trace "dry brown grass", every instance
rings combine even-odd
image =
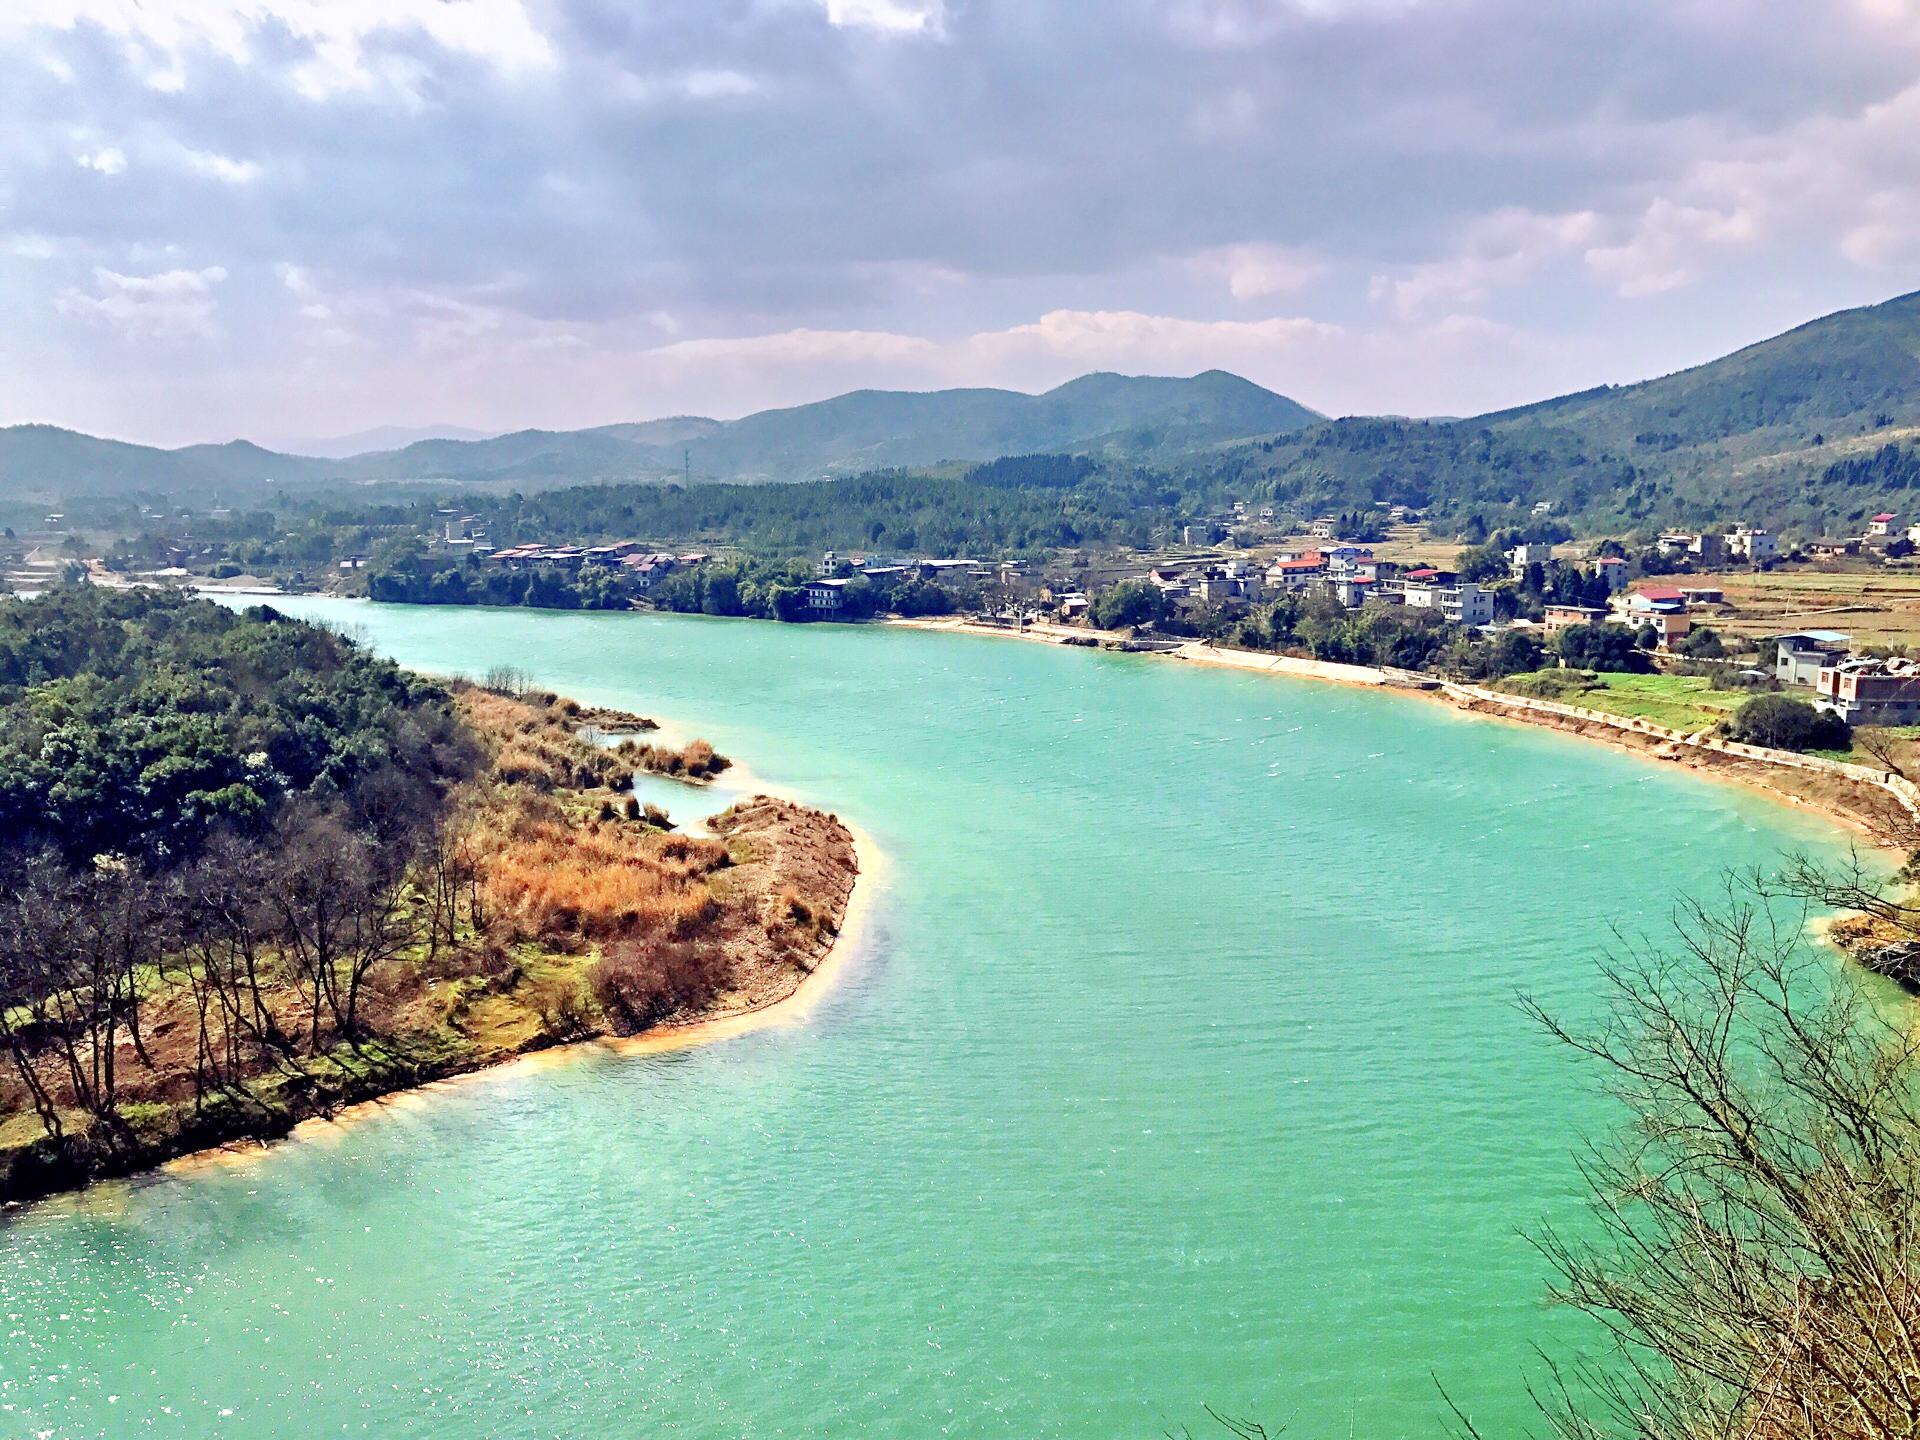
[[[583,712],[572,700],[512,697],[470,686],[457,690],[461,710],[487,746],[493,778],[505,784],[526,785],[547,793],[557,789],[626,788],[635,767],[630,741],[611,748],[582,738]]]
[[[569,701],[514,697],[471,688],[460,695],[465,715],[486,740],[491,758],[491,777],[469,797],[484,914],[508,939],[564,947],[642,939],[681,943],[704,936],[715,927],[723,908],[706,878],[731,863],[724,842],[665,833],[638,819],[637,807],[577,793],[626,785],[635,766],[704,777],[727,763],[703,740],[678,750],[626,741],[611,749],[580,738],[580,708]]]
[[[704,877],[728,864],[727,848],[717,841],[667,834],[631,821],[574,821],[553,801],[528,792],[525,786],[508,785],[489,799],[478,834],[476,852],[486,913],[516,938],[560,944],[575,938],[596,942],[644,934],[686,939],[699,935],[716,917],[720,908]]]
[[[615,752],[642,770],[676,777],[702,781],[710,779],[731,767],[731,760],[717,752],[710,743],[702,739],[695,739],[679,749],[663,745],[626,741]]]

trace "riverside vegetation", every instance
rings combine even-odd
[[[244,613],[156,592],[104,592],[82,585],[0,608],[0,1052],[0,1199],[25,1197],[236,1138],[273,1135],[338,1106],[553,1043],[767,1004],[791,992],[833,941],[850,894],[856,864],[850,834],[831,816],[763,796],[736,805],[692,838],[627,793],[636,769],[705,780],[728,765],[705,741],[677,748],[637,739],[651,723],[508,685],[439,684],[410,674],[326,630],[261,608]]]

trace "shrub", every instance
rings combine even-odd
[[[1595,673],[1583,670],[1562,669],[1507,676],[1498,682],[1495,688],[1511,693],[1533,698],[1574,703],[1587,693],[1602,688]]]
[[[668,746],[623,742],[618,752],[645,771],[700,780],[709,779],[731,767],[733,761],[715,750],[710,743],[702,739],[695,739],[679,751]]]
[[[1728,725],[1728,733],[1737,740],[1765,747],[1796,751],[1845,748],[1849,742],[1849,730],[1845,723],[1830,712],[1820,710],[1803,700],[1780,694],[1764,694],[1744,703]]]
[[[570,976],[557,976],[528,982],[524,995],[538,1017],[545,1037],[558,1041],[577,1038],[589,1031],[588,1012],[585,994],[579,981]]]
[[[1601,671],[1644,672],[1651,668],[1650,661],[1636,650],[1634,633],[1621,626],[1610,624],[1566,626],[1555,638],[1555,650],[1567,666]]]
[[[1713,659],[1724,658],[1727,652],[1717,632],[1704,626],[1693,630],[1680,640],[1676,648],[1682,654],[1689,657]]]
[[[714,948],[633,940],[613,945],[589,968],[588,983],[595,998],[615,1029],[627,1034],[641,1031],[674,1015],[708,1006],[726,984],[726,963]]]

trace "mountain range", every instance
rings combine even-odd
[[[1177,449],[1299,428],[1322,418],[1297,403],[1223,371],[1211,371],[1186,379],[1090,374],[1037,396],[1001,389],[962,389],[931,392],[856,391],[807,405],[755,413],[734,421],[678,417],[568,431],[524,430],[482,439],[427,438],[393,449],[335,459],[273,452],[246,441],[163,450],[92,437],[42,424],[0,428],[0,496],[52,501],[76,494],[191,493],[259,484],[431,480],[510,483],[527,487],[596,481],[669,479],[770,481],[811,480],[875,469],[991,459],[1010,454]]]
[[[424,440],[477,440],[489,438],[494,433],[460,426],[439,424],[422,426],[385,425],[338,436],[281,440],[268,447],[291,455],[329,459],[344,459],[364,453],[396,449]]]
[[[242,441],[161,451],[37,424],[0,429],[0,500],[166,492],[181,498],[242,499],[262,485],[411,481],[489,482],[524,489],[616,480],[813,481],[883,468],[921,467],[1023,454],[1069,453],[1243,480],[1251,492],[1316,507],[1390,500],[1501,517],[1545,503],[1554,513],[1615,526],[1733,518],[1817,528],[1920,479],[1920,292],[1822,318],[1704,365],[1636,384],[1608,386],[1468,419],[1327,418],[1242,378],[1215,369],[1186,379],[1090,374],[1037,396],[997,388],[910,392],[866,390],[728,421],[684,416],[569,431],[526,430],[485,438],[434,437],[341,458],[279,453]]]

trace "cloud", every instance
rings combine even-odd
[[[1624,298],[1642,298],[1655,295],[1689,284],[1717,248],[1748,244],[1758,235],[1754,216],[1743,210],[1721,211],[1676,203],[1662,197],[1654,201],[1621,243],[1587,250],[1585,261],[1595,272],[1613,283]]]
[[[118,175],[126,169],[126,158],[124,152],[117,147],[108,146],[89,152],[84,152],[75,156],[75,163],[82,168],[110,177]]]
[[[177,269],[146,276],[127,275],[100,267],[94,271],[95,295],[69,291],[59,301],[62,312],[91,321],[105,323],[130,338],[166,338],[211,334],[215,305],[213,287],[227,278],[227,271],[218,265],[198,270]]]
[[[13,0],[0,18],[0,38],[38,28],[103,34],[119,42],[142,83],[169,94],[186,88],[188,67],[211,56],[243,64],[278,55],[287,41],[297,53],[288,70],[303,94],[319,99],[340,91],[366,90],[398,74],[373,62],[374,53],[390,39],[418,36],[439,49],[512,72],[540,71],[555,64],[554,50],[518,0],[139,0]]]
[[[1307,252],[1289,247],[1255,243],[1210,248],[1192,257],[1189,263],[1197,272],[1224,280],[1229,294],[1236,300],[1247,301],[1268,299],[1298,293],[1327,272],[1326,260]]]
[[[1530,0],[1174,0],[1096,5],[1066,0],[13,0],[0,7],[0,215],[35,253],[0,244],[10,385],[0,415],[152,413],[190,433],[253,424],[303,434],[315,395],[345,409],[331,428],[456,415],[486,426],[627,418],[669,407],[733,413],[853,384],[1048,383],[1074,368],[1244,368],[1332,407],[1460,410],[1670,368],[1822,311],[1920,284],[1920,13],[1906,0],[1544,6]],[[171,301],[108,281],[201,275],[215,257],[226,278]]]
[[[181,154],[187,167],[197,173],[229,185],[241,186],[253,183],[262,173],[262,167],[254,161],[240,160],[215,152],[186,149]]]
[[[1312,340],[1321,340],[1340,334],[1340,327],[1298,316],[1253,321],[1191,319],[1129,311],[1054,310],[1031,322],[971,336],[964,347],[976,357],[993,359],[1027,353],[1068,360],[1086,368],[1120,367],[1135,369],[1171,365],[1197,365],[1204,368],[1252,356],[1268,356]]]
[[[652,349],[652,356],[670,359],[742,361],[810,364],[819,362],[919,360],[933,351],[933,343],[921,337],[885,332],[800,329],[773,334],[738,338],[708,338],[677,341]]]
[[[1368,286],[1371,299],[1388,304],[1404,317],[1484,302],[1494,291],[1523,284],[1535,278],[1544,268],[1595,237],[1601,218],[1592,210],[1555,214],[1543,214],[1512,207],[1472,220],[1453,254],[1417,265],[1398,275],[1376,274]]]
[[[892,35],[943,35],[945,27],[944,0],[824,0],[828,21],[832,26],[860,28]]]

